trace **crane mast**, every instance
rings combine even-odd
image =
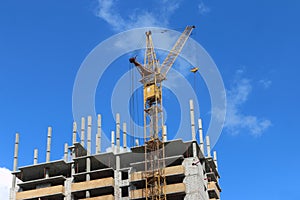
[[[166,179],[164,174],[165,162],[165,154],[163,137],[162,133],[163,127],[163,117],[162,94],[162,83],[166,78],[168,72],[174,63],[195,26],[187,26],[162,64],[160,64],[156,56],[152,39],[152,35],[151,31],[146,31],[146,47],[144,61],[144,65],[140,64],[134,56],[128,60],[135,65],[142,77],[141,82],[143,84],[144,104],[144,125],[145,159],[145,169],[143,173],[143,177],[146,182],[145,195],[146,199],[157,200],[166,199],[165,187],[166,185]]]

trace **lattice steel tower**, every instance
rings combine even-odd
[[[144,61],[144,65],[140,64],[134,56],[128,60],[135,65],[142,77],[141,82],[143,84],[144,102],[144,130],[145,152],[145,169],[143,173],[143,176],[146,182],[145,195],[146,199],[157,200],[166,199],[165,187],[166,185],[166,179],[164,174],[165,164],[165,156],[163,134],[163,117],[162,94],[162,82],[166,80],[166,76],[183,47],[195,26],[187,26],[162,64],[160,65],[155,52],[151,34],[151,30],[146,32],[146,47]]]

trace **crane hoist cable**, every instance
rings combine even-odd
[[[130,117],[129,123],[130,141],[131,145],[134,146],[135,144],[135,140],[137,132],[138,128],[135,127],[138,127],[134,124],[140,125],[139,114],[140,111],[138,102],[140,101],[138,91],[134,92],[135,85],[134,85],[138,78],[135,70],[132,70],[133,67],[134,69],[134,65],[130,63],[129,62],[128,71],[130,71],[130,95],[129,93],[130,97],[129,111]],[[140,54],[140,49],[143,49],[144,45],[144,38],[141,38],[138,42],[137,40],[136,50],[132,51],[134,52],[129,53],[130,56],[138,57]]]

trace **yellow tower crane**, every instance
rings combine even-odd
[[[156,57],[151,34],[151,30],[146,32],[146,47],[144,61],[144,65],[140,64],[134,56],[128,60],[135,65],[142,77],[141,82],[143,84],[144,102],[144,130],[145,152],[145,169],[143,173],[143,176],[146,182],[145,193],[146,199],[157,200],[166,199],[165,187],[166,181],[164,173],[165,163],[165,157],[164,144],[162,132],[163,128],[162,90],[162,83],[166,78],[168,72],[174,63],[181,51],[195,26],[187,26],[161,65]]]

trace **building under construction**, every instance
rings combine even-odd
[[[64,149],[64,160],[50,161],[52,128],[48,127],[46,162],[38,164],[38,149],[34,150],[33,165],[21,167],[17,167],[18,159],[19,134],[16,135],[12,187],[10,195],[12,200],[29,199],[43,199],[47,200],[56,199],[72,200],[83,199],[89,200],[114,199],[145,199],[149,200],[172,199],[206,200],[211,199],[220,199],[220,187],[218,181],[220,177],[218,172],[216,151],[211,157],[210,141],[208,136],[205,137],[205,146],[202,130],[202,120],[198,118],[198,123],[195,125],[193,100],[190,100],[190,130],[186,130],[186,134],[191,134],[192,141],[183,141],[179,139],[167,140],[167,127],[163,124],[162,83],[166,78],[167,74],[195,26],[187,26],[162,64],[158,60],[155,53],[150,31],[146,32],[146,46],[144,64],[140,64],[135,58],[129,58],[130,63],[136,66],[141,75],[141,82],[144,88],[144,139],[141,145],[137,142],[132,148],[127,146],[127,134],[126,122],[121,125],[120,115],[116,114],[116,122],[115,129],[111,133],[111,151],[101,153],[101,136],[102,124],[101,115],[97,115],[97,127],[95,140],[92,140],[92,117],[82,118],[80,128],[75,121],[73,125],[73,138],[71,146],[66,143]],[[96,145],[95,152],[92,152],[92,145]],[[199,142],[195,139],[198,132]],[[17,184],[17,179],[22,180]],[[77,135],[81,136],[77,141]]]

